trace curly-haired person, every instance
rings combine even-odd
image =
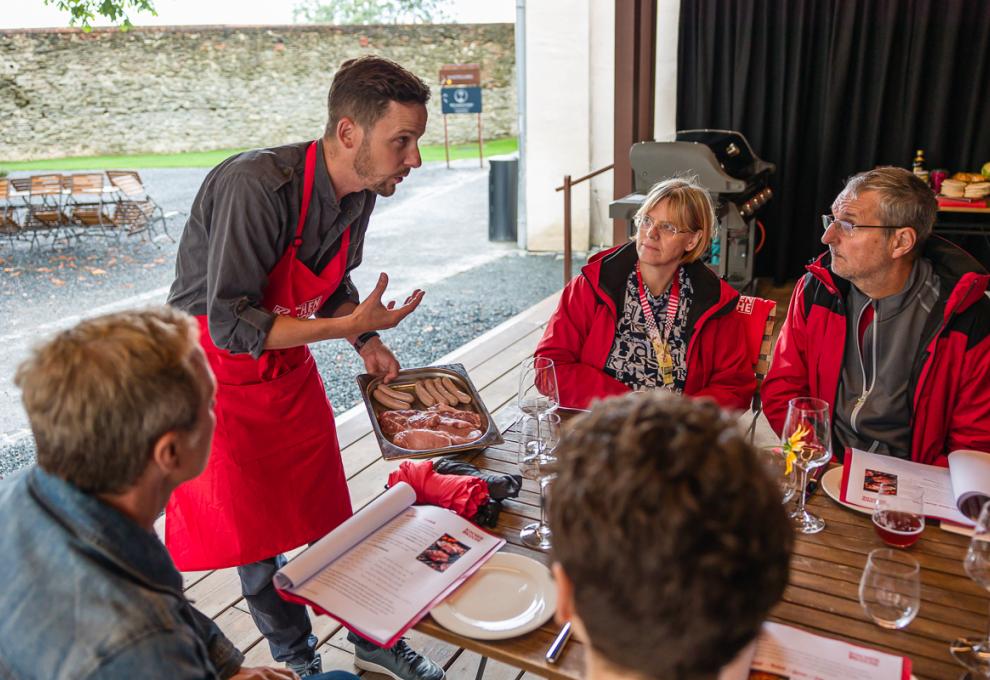
[[[550,494],[549,514],[554,536],[554,572],[558,589],[558,621],[571,621],[577,635],[587,642],[587,679],[620,678],[713,679],[754,641],[771,607],[779,600],[788,580],[792,534],[776,485],[763,471],[756,454],[731,419],[709,400],[693,400],[663,392],[631,394],[597,403],[590,412],[571,421],[558,449],[559,466]]]

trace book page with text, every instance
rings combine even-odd
[[[909,659],[813,634],[793,627],[771,622],[766,622],[758,638],[756,652],[751,668],[751,677],[796,677],[823,680],[909,680],[911,664]]]
[[[924,512],[926,516],[948,520],[963,524],[973,524],[958,509],[948,468],[918,463],[884,455],[875,454],[851,448],[846,454],[841,495],[843,501],[866,508],[873,508],[881,483],[897,484],[911,484],[924,489]]]
[[[358,512],[297,556],[277,572],[273,580],[276,587],[289,591],[300,586],[322,569],[414,503],[416,499],[415,491],[406,482],[400,482],[389,489]]]
[[[452,512],[435,506],[411,506],[293,591],[344,621],[354,630],[373,640],[384,643],[400,630],[420,618],[437,597],[451,589],[503,544],[503,540],[486,533]]]

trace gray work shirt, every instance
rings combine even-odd
[[[168,303],[193,315],[207,315],[211,338],[217,346],[233,353],[247,353],[260,357],[275,315],[261,305],[269,273],[288,248],[297,228],[303,190],[306,151],[310,141],[286,146],[244,152],[225,160],[207,175],[193,203],[178,248],[175,279],[169,292]],[[359,296],[348,274],[362,261],[364,237],[376,197],[371,190],[348,194],[338,201],[325,163],[322,139],[318,144],[314,185],[297,259],[317,275],[339,253],[344,228],[352,226],[344,280],[316,314],[322,317],[329,317],[344,301],[359,302]]]
[[[876,300],[870,299],[852,284],[847,298],[846,333],[844,356],[834,415],[834,450],[850,447],[906,459],[910,458],[912,438],[911,427],[913,406],[910,385],[913,368],[926,340],[923,336],[926,323],[933,313],[941,315],[945,302],[939,299],[939,278],[928,259],[918,258],[901,293]],[[874,318],[865,330],[861,344],[859,336],[860,318],[869,305],[873,306]]]

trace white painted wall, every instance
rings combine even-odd
[[[591,9],[590,49],[591,57],[590,75],[591,83],[590,120],[591,130],[590,151],[591,155],[588,171],[596,170],[613,163],[614,159],[615,23],[614,1],[594,0]],[[608,216],[608,204],[612,201],[614,173],[610,171],[592,179],[589,198],[590,226],[590,245],[611,245],[612,233],[612,221]],[[588,242],[575,243],[575,250],[582,250],[589,246]]]
[[[531,250],[563,250],[563,196],[553,188],[560,186],[565,173],[577,177],[614,162],[614,95],[615,17],[613,0],[525,0],[526,99],[526,166],[524,182],[526,247]],[[680,0],[658,0],[655,123],[655,139],[667,138],[675,132],[677,33]],[[608,204],[612,200],[613,174],[609,172],[575,187],[572,198],[572,237],[575,251],[612,242],[612,223],[608,216]]]
[[[565,174],[580,176],[589,170],[591,140],[589,63],[590,57],[590,0],[526,0],[526,174],[525,181],[527,248],[531,250],[563,250],[563,200],[561,192],[554,192]],[[587,246],[589,229],[589,185],[585,182],[573,191],[573,240],[576,250]]]
[[[676,129],[677,62],[679,9],[681,0],[657,0],[657,41],[654,139],[658,141],[672,139]]]

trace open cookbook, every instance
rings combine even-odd
[[[983,504],[990,499],[990,454],[976,451],[954,451],[948,455],[949,468],[922,464],[888,456],[875,454],[855,449],[847,449],[843,470],[840,497],[843,502],[868,508],[873,506],[881,484],[886,483],[896,489],[898,485],[910,484],[924,489],[925,516],[969,526],[974,525]]]
[[[718,680],[786,680],[790,678],[813,678],[817,680],[910,680],[912,663],[909,658],[895,655],[814,634],[791,626],[766,621],[757,640],[741,653],[731,665],[720,672]]]
[[[446,509],[434,506],[415,506],[416,493],[407,483],[399,482],[378,498],[300,554],[276,573],[273,582],[283,598],[312,606],[317,611],[335,618],[355,633],[381,646],[389,647],[494,554],[505,542]]]

